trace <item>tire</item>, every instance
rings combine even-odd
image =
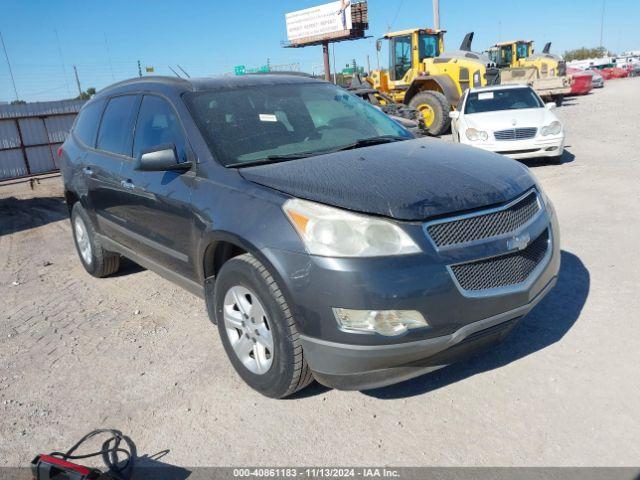
[[[71,214],[71,224],[74,241],[75,246],[82,264],[86,271],[93,276],[100,278],[110,275],[118,271],[120,264],[120,256],[113,252],[108,251],[103,248],[95,234],[95,230],[89,217],[80,202],[76,202],[73,206]]]
[[[231,259],[224,264],[217,277],[214,290],[215,318],[224,348],[235,370],[248,385],[265,396],[273,398],[284,398],[312,383],[313,377],[304,357],[298,331],[289,307],[277,283],[262,263],[249,253]]]
[[[552,96],[553,103],[554,102],[555,102],[557,107],[558,107],[562,106],[564,99],[564,95],[560,94],[561,95],[556,95]]]
[[[437,136],[446,132],[450,126],[450,120],[449,116],[450,106],[446,98],[442,93],[435,91],[427,91],[416,94],[410,101],[408,105],[423,113],[426,128],[430,135]],[[426,115],[424,112],[428,112]]]

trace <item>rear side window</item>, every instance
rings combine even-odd
[[[102,118],[98,135],[97,148],[108,152],[113,153],[131,156],[132,152],[132,145],[133,127],[136,114],[136,109],[138,97],[135,95],[126,95],[112,98],[108,102]]]
[[[74,133],[86,146],[95,147],[96,135],[98,128],[98,126],[104,105],[104,101],[97,101],[87,105],[79,112],[74,128]]]
[[[152,95],[145,95],[141,105],[136,126],[133,152],[133,156],[137,158],[141,152],[147,151],[158,146],[168,144],[175,144],[179,158],[184,158],[184,153],[185,143],[183,131],[181,125],[173,108],[162,98]]]

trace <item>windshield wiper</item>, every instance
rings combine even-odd
[[[269,155],[261,159],[244,162],[238,162],[226,165],[228,167],[241,168],[269,164],[311,157],[324,154],[353,149],[411,139],[403,136],[385,135],[356,140],[356,142],[333,149],[322,150],[311,152],[307,152],[284,154]]]
[[[238,168],[247,167],[281,162],[291,160],[306,158],[312,156],[318,155],[318,153],[313,152],[308,152],[306,153],[294,153],[290,154],[270,155],[261,159],[251,161],[243,162],[238,162],[226,165],[228,167]]]
[[[351,144],[346,145],[333,150],[334,152],[347,150],[360,148],[382,144],[400,141],[409,140],[410,138],[402,136],[388,135],[382,135],[384,136],[379,136],[361,139]]]

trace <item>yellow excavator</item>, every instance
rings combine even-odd
[[[541,53],[534,53],[532,40],[515,40],[494,44],[487,52],[490,59],[501,71],[501,83],[529,83],[541,96],[554,100],[557,104],[561,104],[564,96],[570,92],[570,80],[566,75],[566,63],[560,56],[550,53],[551,42],[547,43]]]
[[[499,70],[491,67],[489,58],[484,54],[471,51],[473,32],[466,35],[459,50],[444,52],[444,30],[417,28],[389,33],[375,43],[379,53],[383,40],[389,41],[389,69],[373,70],[366,79],[374,88],[390,96],[394,101],[403,103],[415,108],[422,114],[428,132],[432,135],[439,135],[447,131],[450,126],[449,111],[457,105],[464,91],[470,87],[477,87],[499,83]]]

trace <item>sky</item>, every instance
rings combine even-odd
[[[322,60],[321,47],[291,49],[280,46],[286,38],[284,13],[321,4],[325,0],[102,0],[0,0],[0,25],[13,71],[19,99],[30,101],[57,100],[77,96],[77,88],[72,68],[75,64],[83,90],[89,87],[100,89],[116,81],[138,75],[138,59],[143,67],[153,66],[156,74],[172,75],[169,65],[179,72],[178,64],[192,76],[206,76],[231,72],[236,65],[259,67],[269,60],[274,66],[298,63],[303,72],[321,71]],[[599,45],[603,0],[440,0],[441,27],[446,30],[445,49],[457,49],[465,33],[475,31],[473,50],[483,50],[497,41],[523,38],[535,40],[539,51],[548,40],[553,42],[552,51],[560,53],[580,46],[595,47]],[[388,31],[433,25],[431,0],[369,0],[370,38],[335,44],[335,63],[339,70],[354,59],[366,68],[367,54],[373,69],[377,67],[375,40]],[[605,0],[603,44],[614,52],[640,49],[640,2],[636,0]],[[0,48],[0,101],[14,101],[15,95],[4,53]],[[383,67],[387,62],[386,48],[380,57]]]

